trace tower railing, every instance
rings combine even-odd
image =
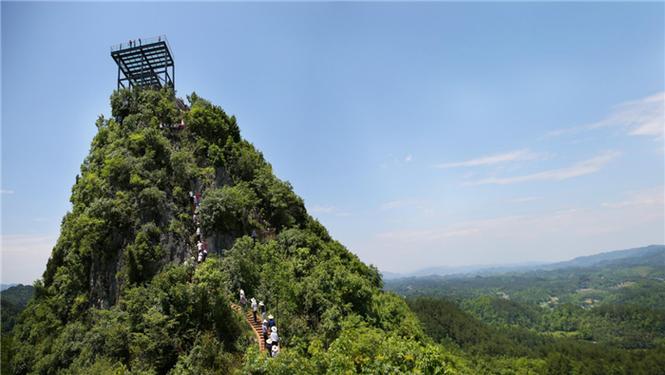
[[[133,48],[150,44],[162,42],[165,42],[173,57],[173,52],[167,39],[165,35],[152,36],[154,37],[142,38],[134,39],[124,43],[115,44],[110,47],[111,52],[117,51],[119,50]],[[130,46],[130,42],[132,43]]]

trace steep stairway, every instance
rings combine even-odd
[[[236,304],[231,304],[232,309],[238,313],[244,316],[246,321],[252,329],[254,333],[259,346],[260,352],[265,352],[266,348],[265,347],[265,341],[263,340],[261,327],[260,314],[258,314],[257,318],[257,322],[254,322],[253,315],[251,309],[247,309],[243,314],[241,307]]]

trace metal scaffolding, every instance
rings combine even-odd
[[[143,87],[160,88],[169,86],[174,88],[174,78],[175,72],[173,56],[166,37],[162,35],[153,38],[132,40],[126,43],[122,43],[111,47],[111,55],[118,67],[118,72],[117,85],[118,89],[123,88]]]

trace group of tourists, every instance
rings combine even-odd
[[[129,47],[136,47],[137,45],[137,40],[130,40],[128,41]],[[141,45],[142,43],[141,38],[138,38],[138,45]]]
[[[249,301],[249,305],[251,309],[254,323],[258,323],[260,313],[261,321],[262,338],[265,342],[269,357],[276,357],[280,351],[280,341],[275,320],[273,315],[267,315],[267,309],[263,301],[258,301],[253,296]],[[200,224],[200,206],[202,197],[200,192],[189,191],[189,195],[193,208],[193,220],[196,227],[196,237],[198,254],[197,259],[198,263],[204,262],[208,254],[208,250],[207,241],[204,240],[203,233]],[[244,290],[240,289],[239,294],[239,302],[244,312],[246,310],[248,303]],[[256,238],[255,231],[251,237]]]
[[[142,45],[142,42],[141,38],[136,39],[138,40],[130,40],[128,42],[129,48],[134,47]],[[161,39],[161,36],[158,36],[157,41],[159,42],[163,41]],[[150,39],[146,42],[149,44],[150,44],[151,40]],[[165,40],[166,42],[166,39]],[[137,42],[138,41],[138,44]]]
[[[200,214],[201,192],[196,192],[190,191],[190,200],[194,208],[193,218],[196,228],[197,252],[198,250],[197,262],[199,263],[203,262],[206,258],[208,254],[208,246],[207,241],[204,240],[202,232],[200,225]]]
[[[276,357],[280,351],[280,339],[277,332],[277,328],[274,317],[273,315],[267,315],[267,310],[263,301],[258,301],[253,297],[249,300],[252,311],[253,321],[258,324],[258,314],[260,314],[262,323],[261,326],[262,334],[262,338],[265,342],[267,352],[270,357]],[[248,303],[244,290],[240,289],[239,294],[239,301],[241,306],[244,311]]]

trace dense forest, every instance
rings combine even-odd
[[[10,352],[9,350],[12,346],[12,337],[10,333],[15,323],[18,316],[25,308],[34,295],[34,289],[32,286],[19,284],[10,287],[0,292],[0,315],[2,340],[0,346],[1,353],[0,366],[0,374],[4,374],[9,373],[9,366]]]
[[[386,287],[406,297],[410,307],[417,314],[425,329],[432,338],[447,347],[453,346],[476,357],[479,363],[500,362],[493,369],[509,363],[516,368],[541,364],[548,373],[611,374],[661,374],[665,371],[665,247],[660,246],[651,251],[620,259],[603,259],[592,265],[589,261],[573,262],[547,270],[488,276],[461,276],[410,278],[388,281]]]

